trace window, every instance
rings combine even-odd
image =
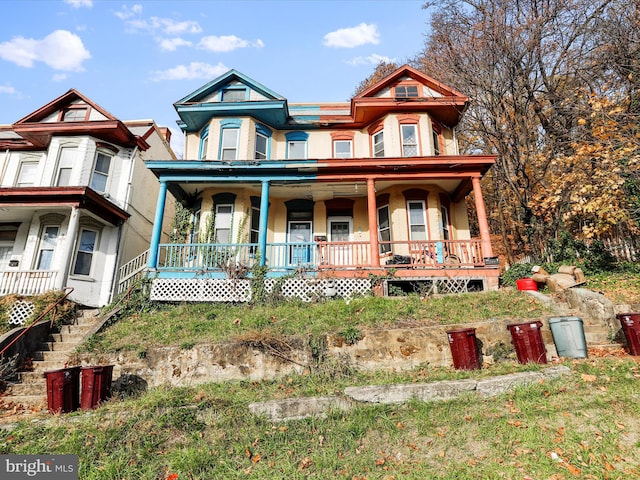
[[[221,151],[221,160],[237,160],[238,147],[239,129],[235,128],[225,128],[222,130]]]
[[[410,240],[427,240],[426,229],[426,222],[425,201],[408,201],[407,204]]]
[[[43,226],[37,258],[36,267],[37,270],[50,270],[54,252],[56,245],[59,232],[59,226],[46,225]]]
[[[298,141],[294,140],[288,142],[288,158],[297,159],[302,159],[306,158],[306,141]]]
[[[202,160],[206,160],[207,156],[209,129],[208,124],[202,131],[200,137],[200,142],[198,158]]]
[[[352,140],[335,140],[334,143],[334,158],[352,158]]]
[[[246,100],[246,96],[247,90],[244,86],[240,87],[229,87],[222,90],[222,94],[221,101],[224,102],[241,102]]]
[[[231,242],[231,230],[233,210],[233,205],[229,204],[221,204],[215,206],[214,235],[214,242],[219,243],[226,244]]]
[[[268,137],[258,131],[256,134],[255,155],[255,160],[262,160],[267,159],[267,153]]]
[[[73,275],[83,275],[87,276],[90,275],[92,262],[97,240],[98,232],[92,230],[82,229],[80,233],[78,248],[76,254],[76,258],[73,271]]]
[[[199,243],[200,222],[201,220],[201,208],[198,206],[194,211],[191,218],[190,239],[190,243]]]
[[[97,152],[96,159],[91,181],[90,187],[94,190],[101,193],[106,191],[110,165],[112,157],[103,152]]]
[[[406,86],[395,86],[395,97],[398,98],[410,98],[408,97],[414,98],[418,97],[418,85],[408,85]]]
[[[17,187],[23,187],[34,186],[36,183],[36,177],[38,165],[38,162],[34,161],[24,161],[20,163],[19,171],[15,185]]]
[[[287,142],[287,158],[292,159],[307,159],[307,144],[308,134],[304,132],[290,132],[285,135]]]
[[[379,131],[373,135],[373,151],[374,157],[384,157],[384,136],[383,131]]]
[[[85,121],[87,116],[88,111],[89,110],[85,107],[80,108],[72,107],[63,111],[62,116],[62,122],[72,122]]]
[[[390,214],[389,209],[389,205],[383,205],[377,208],[378,224],[378,239],[380,243],[379,248],[380,255],[390,253],[392,249],[391,243],[381,243],[384,242],[391,242]]]
[[[401,124],[402,146],[402,156],[407,157],[416,156],[418,155],[417,134],[417,125],[411,124]]]
[[[249,241],[252,244],[257,244],[259,240],[259,229],[260,211],[259,207],[252,205],[251,210],[250,228]]]
[[[438,132],[434,129],[433,131],[432,129],[432,137],[433,141],[434,155],[437,155],[436,156],[441,154],[440,145],[440,136]]]
[[[55,182],[55,186],[68,186],[70,185],[72,169],[75,162],[77,149],[68,147],[63,147],[60,151]]]
[[[18,226],[14,224],[0,224],[0,269],[4,269],[9,266],[13,250],[13,248],[17,234]]]
[[[441,206],[441,219],[442,225],[441,223],[442,231],[442,239],[445,240],[449,240],[450,238],[449,223],[449,217],[448,210],[445,206]]]

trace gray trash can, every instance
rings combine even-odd
[[[587,358],[587,348],[582,319],[579,317],[554,317],[549,319],[549,324],[558,355],[562,357],[581,358]]]

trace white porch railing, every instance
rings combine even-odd
[[[147,267],[149,253],[149,249],[120,267],[118,277],[118,286],[117,293],[119,294],[127,290],[131,284]]]
[[[23,295],[28,296],[41,294],[51,290],[55,290],[58,271],[30,270],[31,271],[0,271],[0,296],[12,294]]]

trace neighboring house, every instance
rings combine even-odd
[[[291,104],[283,97],[237,71],[230,71],[173,104],[180,117],[179,125],[185,133],[185,160],[150,160],[145,163],[160,181],[156,223],[148,264],[155,277],[151,297],[160,300],[246,300],[251,296],[249,280],[242,281],[256,265],[266,267],[267,278],[288,275],[280,287],[285,295],[309,298],[314,292],[345,296],[368,290],[382,282],[393,292],[411,285],[427,291],[454,292],[497,288],[499,271],[492,250],[480,181],[495,161],[495,156],[459,154],[455,129],[468,104],[468,97],[405,65],[355,97],[349,103]],[[183,244],[161,244],[160,229],[167,190],[192,211],[193,227]],[[473,191],[479,238],[472,238],[465,197]]]
[[[70,298],[83,306],[97,307],[109,304],[115,292],[119,268],[142,253],[145,260],[151,234],[159,185],[156,178],[145,166],[144,161],[156,158],[176,159],[169,145],[169,130],[160,128],[151,120],[122,122],[80,93],[73,89],[10,126],[0,126],[0,296],[9,294],[32,295],[56,289],[73,288]]]

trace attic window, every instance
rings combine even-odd
[[[247,91],[245,87],[229,87],[222,90],[222,95],[221,102],[241,102],[246,100],[246,93]]]
[[[395,86],[395,98],[418,98],[418,85],[407,85],[405,86]]]
[[[62,122],[72,122],[85,121],[87,117],[88,109],[85,107],[72,107],[65,109],[62,113]]]

